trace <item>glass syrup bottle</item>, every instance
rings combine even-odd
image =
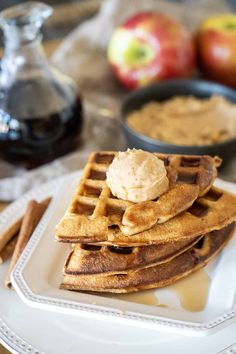
[[[4,10],[0,14],[0,24],[4,32],[5,44],[4,54],[1,61],[0,82],[0,157],[16,164],[20,164],[28,168],[32,168],[47,162],[72,150],[79,144],[83,120],[82,107],[77,87],[71,79],[51,66],[48,62],[42,48],[40,30],[44,20],[52,14],[52,8],[43,3],[35,2],[27,2]]]

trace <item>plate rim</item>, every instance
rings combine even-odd
[[[47,196],[51,195],[54,196],[57,190],[58,182],[66,176],[54,179],[56,180],[46,182],[39,186],[35,187],[23,195],[18,199],[9,205],[5,210],[0,213],[0,230],[9,219],[13,215],[18,214],[18,218],[22,213],[22,206],[26,207],[28,201],[33,198],[40,200],[39,195]],[[29,343],[11,329],[0,316],[0,343],[14,354],[14,353],[21,354],[25,354],[25,352],[33,354],[44,354],[44,353]]]
[[[15,333],[10,329],[0,317],[0,342],[6,349],[11,351],[14,354],[25,354],[25,352],[35,354],[45,354],[41,351],[40,351]]]
[[[25,280],[23,274],[26,265],[39,241],[42,232],[47,225],[51,215],[51,209],[49,208],[34,233],[12,273],[11,278],[16,291],[23,301],[32,306],[35,307],[58,312],[69,313],[76,310],[80,315],[85,313],[96,316],[98,315],[112,318],[115,320],[124,320],[142,325],[160,329],[167,326],[169,331],[172,330],[176,332],[187,330],[196,336],[201,336],[206,335],[222,328],[228,324],[236,315],[236,304],[226,311],[210,320],[205,322],[188,322],[183,320],[171,319],[159,316],[153,316],[145,314],[140,314],[136,312],[132,312],[124,313],[118,310],[92,304],[85,304],[70,300],[63,299],[35,294]],[[77,171],[66,176],[60,181],[60,185],[65,182],[65,178],[71,179],[81,174],[82,173]],[[218,179],[218,184],[224,185],[230,189],[230,185],[236,188],[235,184]]]

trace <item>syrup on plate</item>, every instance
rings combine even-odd
[[[210,284],[210,277],[204,269],[198,271],[168,287],[166,289],[174,292],[178,297],[180,301],[182,308],[188,311],[195,312],[202,311],[205,307],[207,302]]]
[[[205,269],[201,269],[196,272],[192,274],[187,277],[176,282],[176,283],[165,288],[167,290],[175,293],[179,299],[182,308],[187,311],[194,312],[202,311],[205,307],[207,302],[211,280]],[[157,290],[147,290],[134,293],[114,295],[113,297],[120,300],[153,306],[164,307],[168,307],[168,305],[163,303],[159,302],[157,294]]]

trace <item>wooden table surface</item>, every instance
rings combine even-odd
[[[82,0],[78,1],[68,2],[53,6],[54,11],[52,15],[48,20],[43,30],[43,34],[45,39],[43,43],[44,49],[48,57],[52,56],[51,55],[60,44],[63,38],[74,28],[81,22],[95,14],[101,4],[101,0]],[[9,354],[10,352],[6,349],[0,344],[0,354]],[[0,212],[9,204],[0,201]],[[0,56],[2,56],[3,51],[0,47]]]

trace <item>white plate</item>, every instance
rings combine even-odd
[[[120,300],[114,297],[101,296],[67,291],[59,289],[63,265],[69,252],[69,245],[54,242],[54,234],[55,226],[63,215],[73,194],[81,174],[73,174],[62,180],[58,187],[59,192],[35,232],[25,251],[12,274],[12,281],[17,292],[24,302],[32,306],[62,313],[96,318],[130,324],[188,335],[206,335],[227,325],[235,317],[236,311],[235,297],[236,291],[235,269],[236,265],[235,253],[236,249],[236,237],[234,237],[221,253],[205,268],[211,279],[208,298],[205,308],[198,312],[191,312],[183,309],[176,295],[169,289],[156,290],[156,295],[166,307],[149,306],[141,303]],[[236,192],[236,186],[219,180],[217,184],[232,192]]]
[[[119,354],[122,352],[126,354],[146,354],[158,352],[160,354],[174,353],[189,354],[214,354],[218,353],[225,354],[231,354],[236,353],[235,332],[236,334],[236,321],[233,319],[232,323],[221,331],[209,336],[202,338],[186,337],[169,334],[160,333],[149,329],[147,330],[130,326],[104,322],[76,316],[70,316],[52,312],[44,311],[28,306],[20,300],[16,293],[8,290],[3,287],[3,283],[9,263],[7,263],[0,267],[0,342],[4,344],[11,352],[23,354],[27,353],[36,354],[46,353],[47,354],[76,354],[79,352],[85,354],[90,354],[94,352],[97,354]],[[0,232],[2,232],[11,224],[12,220],[19,217],[23,212],[29,199],[33,198],[42,199],[54,193],[57,189],[58,181],[56,181],[37,188],[28,194],[24,196],[7,208],[4,212],[0,214]]]

